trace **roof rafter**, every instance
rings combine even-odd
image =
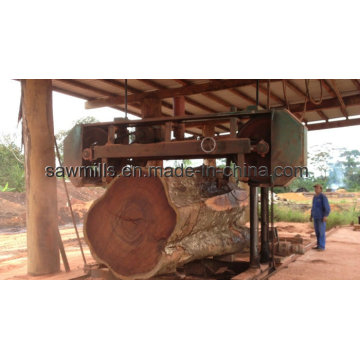
[[[105,83],[113,86],[117,87],[123,90],[125,90],[125,85],[120,82],[116,80],[106,79],[101,79],[97,80]],[[128,91],[135,94],[142,93],[142,91],[141,90],[134,87],[128,85]],[[172,104],[163,100],[161,105],[168,109],[171,109],[172,111]],[[189,112],[188,112],[189,115],[193,114]]]
[[[283,104],[286,102],[278,96],[272,92],[270,90],[270,98],[277,102],[281,104]],[[259,91],[266,95],[267,97],[268,92],[267,88],[260,84],[259,85]],[[256,88],[257,85],[256,84],[252,84],[252,86]]]
[[[209,108],[209,107],[187,97],[185,97],[185,101],[192,105],[202,109],[203,110],[212,113],[216,112],[216,110]],[[162,89],[167,88],[153,80],[144,79],[138,80],[141,81],[157,89]],[[216,127],[226,131],[230,131],[229,130],[227,127],[220,125]],[[193,114],[191,113],[187,111],[188,114]]]
[[[64,83],[73,86],[86,90],[96,93],[103,96],[112,96],[115,94],[114,93],[94,87],[90,85],[81,82],[77,80],[65,79],[56,79],[56,81]],[[133,104],[130,106],[136,109],[136,112],[135,110],[130,111],[128,112],[134,114],[132,115],[140,116],[141,112],[139,106]],[[119,105],[113,105],[112,107],[118,110],[125,111],[124,107]],[[76,94],[76,93],[77,92],[64,90],[60,92],[66,93],[64,92],[66,91],[69,95]],[[54,86],[53,85],[54,90],[56,87],[56,91],[60,91],[58,86]],[[91,99],[87,98],[86,97],[87,101],[92,101]],[[75,95],[79,97],[86,98],[83,96]]]
[[[343,115],[347,118],[348,118],[348,114],[342,97],[339,91],[335,82],[335,80],[330,80],[330,84],[325,80],[322,81],[322,82],[327,91],[337,98],[340,105],[341,111]]]
[[[336,128],[343,127],[360,125],[360,119],[350,119],[352,120],[347,120],[326,122],[314,124],[308,124],[307,126],[309,131],[315,130],[319,130],[332,128]]]
[[[210,112],[215,112],[217,111],[192,99],[188,97],[185,97],[185,99],[188,103],[205,111]],[[162,89],[166,89],[166,87],[160,84],[159,84],[153,80],[143,79],[138,79],[138,80],[147,84],[159,90]],[[187,113],[191,114],[191,113],[187,111]],[[172,105],[171,108],[173,108]]]
[[[227,101],[216,95],[210,92],[206,93],[203,93],[202,95],[218,103],[219,104],[229,108],[233,105]],[[174,79],[174,81],[175,81],[182,85],[191,85],[192,83],[190,81],[182,79]],[[188,97],[187,99],[189,99]]]
[[[339,107],[339,102],[337,98],[332,98],[328,99],[323,99],[322,103],[320,105],[316,105],[312,103],[307,103],[307,111],[316,111],[320,109],[335,108]],[[343,99],[345,106],[349,106],[360,105],[360,95],[351,95],[349,96],[343,97]],[[297,104],[290,104],[290,111],[295,112],[302,112],[304,107],[304,103],[299,103]]]
[[[249,102],[250,104],[255,105],[256,105],[256,100],[249,96],[245,93],[238,89],[234,88],[235,89],[230,89],[228,90],[237,96]],[[259,105],[265,109],[266,107],[267,106],[259,102]]]
[[[358,91],[359,90],[360,92],[360,81],[356,79],[353,79],[351,80],[356,87]]]
[[[290,80],[287,80],[286,83],[288,87],[298,95],[300,96],[304,96],[304,100],[306,98],[306,94],[294,83]],[[323,111],[319,110],[317,110],[318,115],[322,117],[324,120],[328,121],[328,117],[325,115]]]
[[[184,96],[223,90],[240,86],[250,85],[253,84],[254,80],[247,79],[243,80],[236,79],[212,81],[205,83],[188,85],[176,88],[167,88],[155,91],[144,92],[139,94],[132,94],[127,97],[128,103],[131,103],[143,100],[144,98],[153,97],[161,99],[184,95]],[[86,108],[96,108],[105,106],[118,105],[125,103],[125,97],[117,95],[86,102]]]

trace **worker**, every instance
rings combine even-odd
[[[314,249],[323,251],[325,250],[326,234],[325,236],[326,228],[326,224],[327,218],[330,212],[330,206],[327,198],[322,192],[322,185],[316,184],[315,186],[314,184],[315,194],[313,198],[310,221],[314,221],[314,227],[317,239],[317,245]]]

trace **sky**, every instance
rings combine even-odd
[[[60,130],[67,130],[71,128],[74,121],[87,116],[93,116],[100,121],[112,121],[114,117],[120,117],[124,115],[123,112],[109,108],[105,108],[86,110],[84,105],[85,101],[71,96],[53,92],[53,104],[54,128],[56,133]],[[0,80],[0,98],[5,100],[1,105],[0,135],[10,134],[16,137],[16,141],[20,146],[21,136],[21,128],[17,126],[17,121],[20,97],[20,82],[12,80]],[[360,149],[360,126],[352,126],[350,127],[312,131],[308,131],[308,149],[315,145],[321,145],[327,143],[331,143],[335,147],[344,147],[350,149]]]

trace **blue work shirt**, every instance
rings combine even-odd
[[[318,195],[313,197],[312,207],[311,212],[311,216],[315,219],[321,219],[328,216],[330,212],[330,208],[328,200],[326,196],[322,193]]]

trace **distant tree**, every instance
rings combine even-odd
[[[186,168],[192,166],[192,163],[190,159],[186,159],[182,160],[174,160],[172,165],[168,165],[170,166],[177,167],[181,167],[182,164],[184,168]]]
[[[347,189],[351,191],[356,191],[360,189],[360,150],[347,150],[341,154],[344,159],[342,162],[344,169],[344,182]]]
[[[328,171],[330,170],[330,162],[332,158],[332,153],[334,149],[333,148],[330,143],[327,143],[321,146],[314,146],[311,150],[311,154],[309,157],[310,162],[311,170],[313,169],[318,172],[319,176],[322,180],[326,180],[328,175]]]
[[[313,185],[315,184],[315,180],[316,181],[313,173],[309,172],[308,177],[297,177],[291,182],[287,188],[288,191],[292,191],[293,192],[301,188],[303,188],[307,190],[308,191],[312,191]]]
[[[219,158],[221,159],[216,159],[216,166],[219,168],[224,168],[226,165],[226,158]]]
[[[187,168],[185,167],[189,167],[193,164],[192,163],[190,159],[184,159],[183,162],[184,167]]]
[[[14,140],[11,136],[7,135],[8,136],[3,136],[0,142],[0,185],[1,191],[18,191],[20,192],[25,190],[25,184],[24,155],[21,150],[16,144]]]
[[[337,161],[331,164],[331,167],[329,172],[328,181],[329,184],[338,187],[340,187],[344,185],[344,168],[342,162],[343,161],[338,160]]]
[[[67,129],[69,130],[62,130],[58,132],[55,136],[59,150],[61,160],[63,161],[64,141],[71,129]],[[72,127],[76,125],[83,124],[87,124],[99,122],[95,117],[91,116],[87,116],[79,119],[73,122]]]

